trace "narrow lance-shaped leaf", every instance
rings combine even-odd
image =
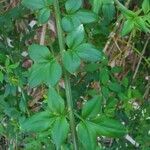
[[[141,30],[145,32],[150,33],[150,29],[148,28],[146,23],[142,17],[136,17],[135,20],[135,25]]]
[[[128,9],[118,1],[117,2],[118,6],[121,11],[127,19],[132,19],[138,15],[134,12]]]

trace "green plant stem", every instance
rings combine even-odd
[[[77,141],[76,135],[75,122],[74,114],[73,110],[73,106],[72,95],[71,91],[70,78],[69,74],[67,73],[65,69],[64,68],[65,83],[65,87],[67,102],[68,107],[69,115],[71,130],[72,138],[73,142],[74,150],[78,150]],[[65,49],[64,43],[63,34],[60,21],[61,21],[60,16],[60,11],[59,4],[58,0],[54,0],[54,5],[55,13],[56,21],[57,31],[59,44],[61,55]]]

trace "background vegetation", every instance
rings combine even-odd
[[[149,97],[150,79],[149,73],[150,61],[149,55],[150,43],[150,0],[144,0],[75,0],[1,0],[0,3],[0,149],[21,150],[19,149],[32,150],[37,149],[64,150],[79,149],[88,150],[103,149],[114,150],[119,149],[124,150],[129,149],[150,150],[150,101]]]

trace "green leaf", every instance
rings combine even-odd
[[[142,17],[136,17],[135,20],[135,25],[141,30],[145,32],[148,32],[149,34],[150,30],[146,25],[146,23]]]
[[[41,62],[47,62],[47,59],[51,58],[52,56],[48,48],[42,45],[34,44],[33,44],[28,48],[29,50],[29,55],[32,60],[34,60],[34,62],[36,62],[41,63],[39,62],[43,63]]]
[[[105,68],[103,68],[100,72],[100,80],[102,83],[102,84],[106,85],[108,83],[109,79],[109,73],[107,69]]]
[[[29,53],[30,57],[34,60],[35,64],[31,67],[29,78],[29,85],[32,87],[34,87],[42,83],[46,83],[48,85],[54,86],[59,80],[61,77],[62,71],[61,67],[56,60],[55,60],[47,47],[40,45],[34,44],[29,47]]]
[[[103,2],[102,4],[102,0],[94,0],[93,3],[93,13],[94,11],[97,15],[98,14],[100,9],[101,9]]]
[[[95,48],[93,45],[87,43],[83,43],[85,44],[82,44],[75,49],[75,50],[79,57],[86,61],[88,61],[95,62],[100,60],[101,58],[101,52],[96,49]]]
[[[148,14],[146,13],[150,12],[150,0],[144,0],[142,4],[142,8],[145,14]]]
[[[118,93],[121,92],[121,88],[120,84],[114,82],[114,84],[112,81],[109,85],[109,89],[113,91]]]
[[[76,54],[77,53],[71,50],[67,51],[66,50],[63,54],[63,63],[67,71],[71,72],[69,73],[74,73],[78,68],[79,67],[81,62],[79,56]]]
[[[113,74],[122,72],[122,70],[123,72],[122,67],[116,66],[112,68],[111,67],[111,71]]]
[[[98,117],[94,119],[91,123],[93,124],[93,129],[94,127],[98,135],[101,135],[109,137],[120,137],[125,135],[126,133],[127,135],[127,131],[125,127],[121,123],[116,120],[104,117],[100,116],[102,117]]]
[[[62,27],[64,31],[69,32],[73,30],[74,26],[72,19],[70,16],[66,16],[62,18]]]
[[[74,0],[67,0],[67,2],[65,4],[66,11],[70,14],[71,13],[73,13],[77,11],[82,5],[82,0],[76,0],[78,1]]]
[[[47,6],[52,5],[54,1],[55,0],[46,0],[46,2]]]
[[[35,0],[22,0],[22,4],[26,7],[32,10],[35,10],[43,8],[47,5],[45,5],[45,0],[38,0],[38,2],[35,2]]]
[[[2,72],[0,70],[0,82],[3,82],[4,76]]]
[[[47,22],[49,20],[50,14],[50,9],[48,8],[44,8],[40,10],[38,14],[38,20],[39,24],[43,24]]]
[[[134,12],[126,8],[125,6],[120,3],[119,4],[119,8],[120,10],[124,15],[127,19],[132,19],[138,15]]]
[[[34,115],[29,118],[26,119],[20,123],[20,127],[22,131],[31,132],[41,132],[48,129],[54,121],[55,120],[51,119],[51,116],[49,112],[45,111],[43,112],[38,112],[38,113]]]
[[[52,138],[58,150],[59,149],[60,149],[61,146],[65,141],[68,135],[69,129],[69,125],[65,117],[57,117],[53,127],[51,131],[52,135]]]
[[[32,87],[38,86],[39,84],[44,83],[48,85],[49,87],[49,85],[53,86],[58,82],[61,77],[62,71],[61,67],[56,60],[52,59],[54,60],[52,60],[48,62],[37,63],[32,66],[30,71],[29,78],[29,85]]]
[[[102,93],[105,98],[108,98],[110,93],[111,93],[107,87],[103,86],[101,88]]]
[[[89,72],[93,72],[98,70],[100,68],[100,64],[94,63],[89,63],[91,64],[87,64],[85,67],[85,71]]]
[[[98,16],[94,13],[90,11],[84,10],[80,10],[75,14],[77,18],[78,17],[80,19],[81,23],[85,24],[83,23],[87,24],[85,23],[90,23],[94,22],[98,20]]]
[[[51,112],[61,114],[63,113],[65,108],[64,101],[61,97],[55,90],[53,87],[49,87],[48,98],[48,105]]]
[[[92,129],[91,126],[87,123],[89,122],[80,122],[77,126],[77,133],[79,140],[81,143],[83,147],[83,149],[88,150],[95,150],[96,148],[96,142],[97,144],[96,139],[96,133],[93,127]]]
[[[104,18],[109,21],[110,21],[114,18],[115,14],[115,9],[114,4],[110,4],[112,3],[108,4],[103,4],[102,9]]]
[[[121,32],[121,35],[124,36],[131,32],[134,28],[134,21],[129,19],[130,20],[125,21]]]
[[[101,105],[100,107],[101,103],[101,99],[100,96],[95,96],[94,98],[88,101],[83,105],[82,112],[82,117],[85,118],[91,118],[96,116],[100,111]]]
[[[66,43],[69,48],[74,48],[82,43],[84,39],[84,29],[83,25],[78,26],[75,30],[74,28],[74,31],[73,31],[67,35],[66,39]]]
[[[75,16],[69,15],[62,18],[62,27],[65,32],[69,32],[73,31],[73,29],[77,28],[81,23],[79,19],[80,18],[78,18]]]

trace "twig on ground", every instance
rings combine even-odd
[[[135,79],[140,66],[142,59],[142,57],[140,57],[139,61],[136,68],[133,76],[133,81]],[[143,56],[144,55],[148,44],[150,39],[150,36],[145,43],[144,47],[142,51],[141,56]]]
[[[110,43],[111,45],[112,40],[115,36],[119,26],[120,26],[121,22],[123,18],[121,14],[118,18],[118,20],[116,22],[115,26],[113,30],[109,35],[108,40],[105,45],[103,51],[105,53],[109,47]],[[132,0],[128,0],[125,5],[127,7],[128,7],[131,1]]]
[[[40,40],[40,45],[44,45],[45,41],[45,37],[46,33],[47,24],[45,24],[42,26],[42,30]]]

